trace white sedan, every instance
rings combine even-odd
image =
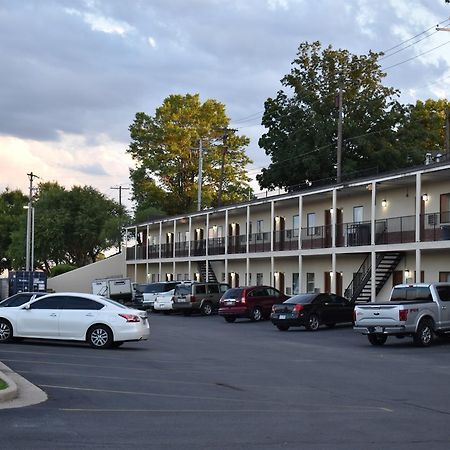
[[[16,338],[34,338],[85,341],[95,348],[102,348],[117,347],[127,341],[133,341],[148,340],[150,331],[147,313],[126,307],[114,301],[98,295],[71,292],[49,294],[26,303],[19,307],[0,308],[0,343],[8,342]]]

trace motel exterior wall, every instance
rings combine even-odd
[[[126,275],[140,283],[170,279],[179,280],[200,278],[199,264],[210,263],[218,280],[228,282],[232,285],[259,284],[271,284],[289,294],[317,289],[343,293],[366,258],[371,264],[370,287],[373,301],[387,299],[394,282],[424,281],[429,282],[450,279],[450,164],[440,163],[391,174],[387,174],[324,187],[309,186],[301,191],[259,199],[244,203],[139,224],[126,228]],[[381,290],[376,294],[376,258],[385,252],[401,252],[401,260]]]

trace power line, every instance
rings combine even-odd
[[[427,29],[410,38],[409,38],[394,46],[382,52],[383,53],[385,54],[391,51],[416,38],[422,35],[435,28],[436,26],[435,24]],[[445,18],[445,19],[441,21],[436,25],[439,25],[449,20],[449,18]]]
[[[387,70],[398,66],[415,59],[432,52],[433,51],[444,46],[449,44],[450,42],[450,40],[446,42],[430,49],[415,56],[407,59],[398,63],[392,65],[384,68],[381,69],[383,70]]]

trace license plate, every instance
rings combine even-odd
[[[279,319],[282,320],[286,319],[286,315],[282,314],[283,315],[279,315]]]
[[[383,332],[383,327],[379,326],[375,326],[374,328],[374,332],[379,333]]]
[[[185,303],[187,301],[186,298],[179,298],[178,301],[180,303]]]
[[[229,301],[226,301],[225,304],[228,305],[232,305],[236,302],[233,300]]]

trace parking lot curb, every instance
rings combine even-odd
[[[2,380],[8,385],[7,388],[0,390],[0,403],[10,401],[16,398],[18,394],[18,388],[16,383],[2,371],[0,369],[0,379]]]
[[[8,384],[8,388],[0,391],[0,410],[12,408],[17,408],[34,405],[46,401],[48,398],[46,393],[1,362],[0,363],[0,377]]]

